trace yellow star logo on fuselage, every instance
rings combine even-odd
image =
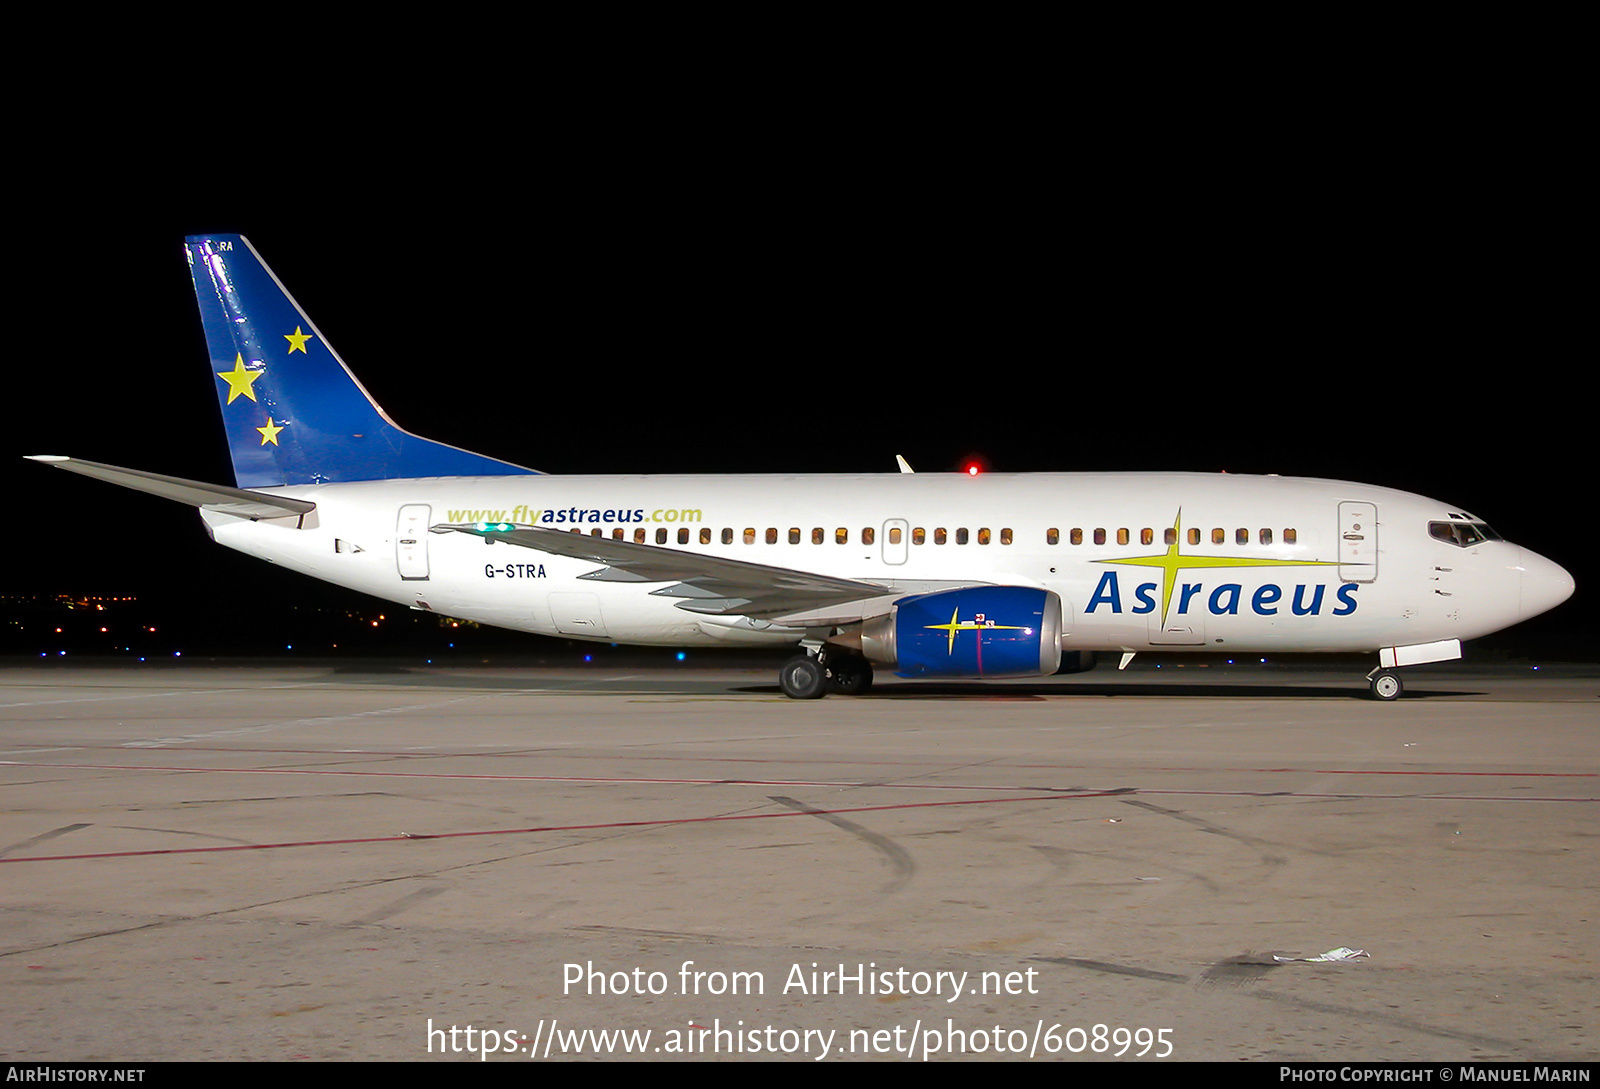
[[[261,445],[264,446],[268,444],[278,445],[278,434],[284,428],[280,425],[274,425],[273,417],[269,416],[267,423],[264,427],[259,427],[255,429],[263,435]]]
[[[305,344],[308,340],[313,339],[315,335],[302,333],[301,327],[297,325],[294,334],[283,334],[290,343],[288,354],[297,351],[307,355]]]
[[[229,372],[216,372],[218,377],[226,381],[228,385],[228,395],[226,403],[230,404],[241,394],[254,401],[257,399],[252,387],[255,380],[262,376],[263,370],[250,371],[245,369],[241,353],[237,353],[235,368]]]
[[[1298,566],[1337,566],[1337,561],[1293,560],[1264,558],[1184,555],[1180,552],[1181,532],[1181,507],[1173,524],[1173,542],[1164,554],[1153,556],[1096,560],[1100,563],[1156,568],[1163,571],[1161,616],[1163,625],[1166,621],[1178,571],[1182,569],[1199,569]]]

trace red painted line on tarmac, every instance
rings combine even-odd
[[[788,810],[773,812],[556,826],[447,832],[432,834],[415,834],[219,846],[106,852],[0,859],[0,863],[58,861],[246,851],[318,846],[329,846],[491,836],[503,836],[555,832],[654,827],[689,824],[882,811],[950,806],[963,806],[1034,801],[1053,801],[1122,796],[1126,791],[1046,794],[1029,797],[1013,797],[907,803],[834,809]]]
[[[203,847],[104,852],[0,859],[0,864],[12,863],[122,858],[380,843],[492,836],[507,836],[553,832],[637,828],[803,816],[889,811],[939,807],[1138,796],[1207,796],[1272,799],[1393,800],[1519,802],[1597,802],[1597,797],[1518,797],[1428,794],[1376,794],[1138,789],[1121,789],[1095,792],[1046,794],[963,800],[919,802],[819,810],[792,811],[555,826],[396,835]]]

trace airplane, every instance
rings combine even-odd
[[[1572,595],[1574,579],[1556,563],[1502,539],[1485,521],[1458,507],[1404,491],[1332,480],[1194,473],[914,473],[902,458],[897,473],[859,475],[556,476],[410,434],[391,421],[243,235],[212,234],[185,242],[235,473],[230,487],[50,454],[32,460],[194,506],[213,541],[302,573],[420,610],[561,638],[661,646],[797,646],[778,674],[782,692],[796,700],[867,691],[877,666],[909,678],[1002,678],[1091,669],[1100,654],[1120,654],[1119,669],[1140,652],[1376,652],[1368,687],[1377,700],[1396,700],[1404,688],[1397,668],[1460,658],[1462,643],[1550,610]]]

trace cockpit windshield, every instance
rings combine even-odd
[[[1429,533],[1432,538],[1463,548],[1471,547],[1486,541],[1496,541],[1504,539],[1488,525],[1481,522],[1447,522],[1437,521],[1429,523]]]

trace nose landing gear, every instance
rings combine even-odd
[[[1392,701],[1398,699],[1401,695],[1404,687],[1401,677],[1394,673],[1378,670],[1368,675],[1370,693],[1373,698],[1382,701]]]

